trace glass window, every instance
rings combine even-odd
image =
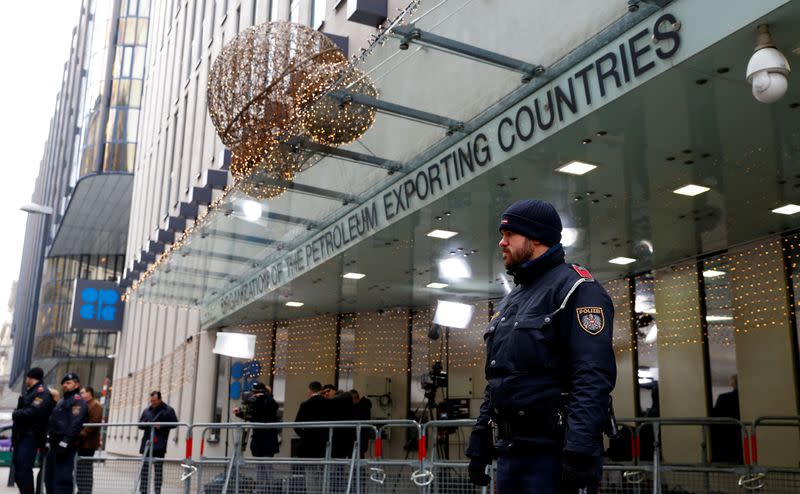
[[[133,47],[124,47],[123,52],[123,58],[121,62],[122,77],[131,77],[132,66],[133,64],[132,58],[133,52]]]
[[[129,106],[132,108],[139,108],[141,104],[142,88],[142,81],[135,79],[130,81],[130,97]]]
[[[275,359],[272,364],[274,369],[273,386],[273,396],[278,403],[285,403],[286,380],[288,365],[288,327],[284,324],[279,323],[276,331],[275,344]]]
[[[122,44],[128,45],[132,45],[136,44],[137,38],[137,18],[127,18],[120,21],[125,23],[125,28],[124,35],[118,36],[118,39],[122,39]]]
[[[289,17],[291,22],[302,23],[300,20],[300,0],[290,0],[290,13]]]
[[[638,376],[637,383],[641,408],[640,413],[647,416],[658,415],[658,399],[653,397],[657,396],[658,378],[658,360],[657,343],[658,329],[656,323],[655,290],[653,273],[645,273],[634,278],[634,289],[635,293],[634,308],[634,317],[636,321],[636,346],[638,362]]]
[[[136,38],[135,40],[136,44],[141,46],[146,45],[147,41],[148,34],[149,28],[149,19],[139,19],[137,25]]]
[[[280,0],[272,0],[271,4],[269,21],[274,21],[279,20],[280,16],[279,15],[279,9],[278,11]]]
[[[325,19],[326,11],[327,0],[312,0],[312,22],[311,27],[315,29],[320,29],[324,23]]]
[[[707,334],[709,357],[709,368],[711,381],[712,403],[716,403],[717,397],[722,393],[730,391],[731,378],[736,374],[737,365],[735,349],[735,339],[736,329],[733,316],[732,296],[730,282],[730,260],[727,255],[706,259],[702,264],[703,273],[704,297],[706,312]]]
[[[145,61],[144,53],[145,49],[141,47],[136,47],[133,52],[133,60],[132,64],[131,77],[135,78],[142,79],[144,75],[144,59]]]
[[[138,127],[139,110],[132,109],[127,112],[127,116],[126,139],[124,140],[131,141],[136,141],[136,135]]]
[[[112,88],[111,105],[116,106],[127,106],[129,101],[130,87],[130,80],[121,80],[117,79],[117,80],[112,81]]]
[[[348,390],[353,388],[353,373],[356,357],[356,334],[355,315],[349,314],[342,314],[340,317],[340,331],[338,345],[339,354],[338,367],[338,383],[335,383],[338,389]]]

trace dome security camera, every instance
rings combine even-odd
[[[758,42],[753,55],[749,61],[746,72],[746,80],[752,87],[752,93],[756,100],[763,103],[773,103],[779,100],[786,92],[788,88],[788,75],[791,69],[786,58],[775,46],[769,31],[768,25],[764,24],[758,26]]]

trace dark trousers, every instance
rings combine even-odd
[[[163,482],[163,459],[165,456],[166,450],[161,451],[153,451],[152,456],[153,458],[152,467],[154,475],[154,494],[160,494]],[[143,494],[147,494],[150,475],[150,463],[145,459],[140,475],[140,492]]]
[[[76,474],[77,490],[78,494],[91,494],[93,485],[93,462],[89,459],[82,459],[79,457],[93,457],[96,450],[94,449],[86,449],[82,448],[78,450],[78,457],[76,468]]]
[[[54,446],[48,451],[45,464],[45,485],[47,494],[73,494],[74,490],[73,473],[77,449],[72,447],[64,448]]]
[[[14,470],[14,480],[21,494],[33,494],[35,490],[33,474],[33,469],[38,450],[36,438],[31,435],[26,435],[21,437],[13,448],[12,459]]]
[[[561,452],[546,451],[544,452],[531,452],[514,455],[502,456],[497,460],[497,471],[496,478],[497,494],[596,494],[599,489],[599,480],[602,469],[602,459],[599,459],[598,468],[598,483],[583,492],[571,492],[560,489],[561,469]]]

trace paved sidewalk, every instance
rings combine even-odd
[[[14,487],[7,487],[8,480],[10,468],[8,467],[0,467],[0,494],[17,494],[18,490]],[[34,472],[38,472],[37,468]]]

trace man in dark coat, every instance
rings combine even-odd
[[[369,421],[371,418],[371,414],[372,402],[366,396],[362,397],[357,390],[353,389],[350,392],[353,401],[354,413],[354,419],[360,421]],[[369,448],[369,441],[372,437],[372,430],[367,428],[362,428],[360,436],[360,457],[364,458],[366,452]]]
[[[328,385],[329,387],[325,392],[326,397],[329,401],[330,414],[327,420],[336,421],[351,421],[355,420],[355,412],[351,394],[340,390],[338,392],[332,385]],[[352,456],[355,439],[355,429],[338,427],[333,429],[332,437],[333,441],[331,454],[333,458],[348,458]]]
[[[44,374],[42,368],[34,367],[28,372],[25,379],[26,390],[19,397],[17,406],[12,415],[13,424],[12,435],[12,460],[14,468],[14,479],[21,494],[34,494],[34,487],[33,469],[38,451],[44,448],[49,417],[54,407],[54,403],[50,392],[42,382]]]
[[[45,464],[45,486],[48,494],[72,494],[74,490],[73,472],[76,454],[79,446],[80,432],[87,415],[87,406],[80,394],[80,382],[78,374],[69,371],[61,380],[63,395],[54,408],[49,420],[48,429],[48,436],[49,448]]]
[[[234,415],[246,421],[257,423],[274,423],[279,421],[277,414],[279,408],[270,391],[266,385],[257,381],[252,387],[251,395],[245,400],[244,409],[236,407],[233,411]],[[254,457],[272,457],[279,451],[278,436],[280,430],[271,428],[254,428],[250,445],[251,451]]]
[[[484,333],[487,354],[485,372],[488,383],[478,419],[470,439],[467,455],[470,459],[469,474],[473,483],[487,486],[489,479],[484,470],[497,453],[497,493],[576,494],[595,494],[598,490],[602,468],[603,432],[609,425],[610,394],[616,381],[616,367],[612,344],[614,307],[607,293],[584,267],[564,263],[565,253],[560,243],[562,227],[561,219],[552,204],[537,200],[523,200],[513,204],[502,214],[499,226],[504,263],[516,286],[497,307]],[[498,439],[492,440],[492,424],[496,427]]]
[[[743,459],[741,427],[734,424],[714,424],[710,430],[711,434],[712,460],[716,462],[724,462],[741,463]],[[740,420],[740,411],[737,381],[737,376],[733,375],[730,379],[731,391],[719,395],[711,411],[711,417],[725,417]]]
[[[331,420],[330,410],[328,401],[322,395],[322,387],[319,382],[315,381],[309,384],[308,399],[300,404],[295,420],[297,422],[313,422]],[[325,450],[328,437],[328,431],[323,428],[296,428],[295,431],[300,438],[298,450],[298,456],[302,458],[321,458],[325,456]]]
[[[155,494],[160,494],[163,481],[163,459],[166,455],[169,432],[176,426],[166,425],[157,425],[153,426],[142,425],[138,428],[144,431],[140,447],[140,454],[147,454],[148,442],[151,449],[151,455],[154,459],[153,463],[154,479],[154,488]],[[139,420],[140,423],[174,423],[178,421],[174,409],[162,401],[161,391],[151,391],[150,396],[150,406],[143,411]],[[148,494],[148,489],[150,465],[145,463],[140,474],[140,493]]]

